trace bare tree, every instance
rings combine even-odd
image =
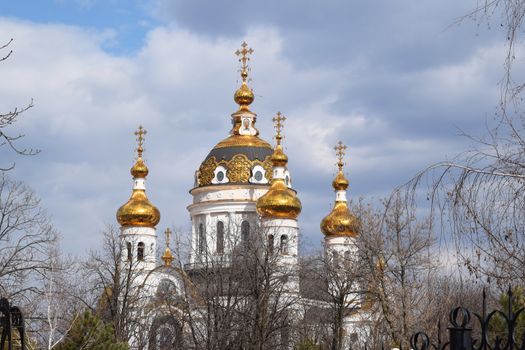
[[[522,100],[521,95],[525,86],[525,81],[521,81],[517,80],[513,73],[516,60],[519,59],[518,52],[521,53],[519,45],[523,43],[523,38],[524,30],[523,23],[525,16],[525,4],[523,1],[505,0],[478,0],[475,8],[469,13],[459,18],[456,22],[460,22],[467,18],[473,18],[480,22],[486,22],[489,27],[500,27],[504,29],[505,33],[506,49],[504,57],[504,74],[500,83],[501,87],[501,101],[500,108],[503,114],[506,114],[506,108],[509,103],[519,104]]]
[[[16,142],[25,135],[19,133],[11,134],[8,129],[17,121],[22,113],[33,107],[33,103],[32,99],[27,106],[14,109],[5,113],[0,113],[0,147],[7,146],[12,151],[20,155],[33,155],[39,153],[40,151],[35,149],[19,148],[16,143]],[[9,49],[9,47],[13,41],[11,38],[8,42],[0,46],[0,52],[4,52]],[[0,63],[6,60],[12,55],[12,50],[10,50],[2,57],[0,57]],[[14,168],[14,163],[6,168],[0,167],[0,171],[6,171]]]
[[[205,254],[200,254],[200,259],[189,272],[192,283],[186,291],[187,295],[197,293],[199,302],[186,304],[189,308],[186,312],[191,341],[186,344],[187,348],[202,349],[267,349],[286,348],[293,340],[292,323],[300,295],[291,291],[290,284],[297,283],[298,272],[282,264],[283,254],[275,247],[270,247],[267,238],[267,230],[261,227],[252,228],[248,240],[240,240],[241,235],[234,232],[227,236],[232,239],[227,244],[235,249],[229,254],[215,254],[211,249]],[[238,229],[242,225],[232,225],[232,230]]]
[[[324,349],[339,350],[358,347],[366,342],[370,345],[368,341],[368,331],[369,325],[363,322],[366,318],[363,314],[358,316],[363,310],[364,303],[367,295],[365,274],[368,270],[361,265],[362,261],[355,250],[355,254],[343,255],[323,253],[318,256],[305,257],[301,266],[301,294],[304,299],[302,303],[304,307],[303,326],[296,330],[301,334],[299,338],[304,342],[318,344]],[[351,334],[348,333],[347,322],[352,319],[355,326]]]
[[[42,208],[39,200],[31,189],[19,182],[12,180],[3,172],[0,176],[0,282],[1,294],[20,304],[24,305],[32,300],[36,293],[41,293],[42,289],[36,284],[51,266],[51,260],[48,254],[50,247],[56,243],[57,235],[50,223],[48,216]]]
[[[525,280],[525,199],[523,195],[525,180],[525,154],[524,125],[522,117],[513,120],[505,116],[484,138],[471,138],[474,142],[474,148],[461,154],[452,161],[438,163],[426,168],[404,186],[402,190],[407,190],[413,201],[419,201],[418,195],[425,191],[430,204],[430,215],[439,217],[438,226],[442,231],[444,240],[455,246],[459,265],[478,278],[484,278],[487,283],[494,282],[501,286]]]
[[[129,343],[133,339],[138,342],[140,348],[146,346],[147,340],[143,337],[145,333],[141,328],[138,309],[143,305],[144,295],[141,291],[144,273],[139,267],[139,261],[130,259],[127,264],[122,264],[124,251],[118,230],[112,226],[108,226],[104,232],[102,249],[98,251],[93,251],[83,264],[83,272],[84,284],[87,289],[82,292],[83,303],[89,307],[100,316],[103,321],[112,325],[117,340]]]
[[[374,319],[374,327],[372,334],[378,343],[389,343],[393,345],[407,347],[411,335],[421,328],[425,329],[429,319],[433,317],[431,306],[437,301],[432,298],[431,285],[436,278],[438,265],[435,256],[436,252],[430,222],[417,219],[413,207],[399,196],[394,196],[389,202],[385,201],[385,210],[376,210],[361,204],[353,209],[361,221],[361,230],[358,241],[361,265],[365,271],[368,303]]]
[[[472,146],[449,161],[436,163],[423,170],[403,187],[413,196],[412,200],[421,202],[417,195],[423,193],[430,202],[430,216],[438,217],[437,223],[442,232],[442,238],[448,241],[446,249],[453,245],[456,249],[459,268],[467,271],[477,278],[484,278],[485,282],[502,286],[525,280],[525,247],[523,186],[525,179],[525,141],[524,132],[525,118],[522,109],[524,82],[522,77],[516,74],[516,63],[522,51],[525,5],[524,1],[498,0],[480,0],[473,11],[460,19],[473,18],[504,29],[506,33],[505,70],[501,84],[501,99],[494,120],[488,123],[485,135],[477,136],[462,134],[471,141]]]

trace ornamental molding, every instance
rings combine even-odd
[[[272,164],[270,160],[271,156],[267,156],[264,161],[256,160],[249,160],[247,156],[243,154],[236,154],[228,161],[224,160],[217,161],[214,155],[202,162],[197,175],[198,181],[197,185],[198,187],[210,185],[215,177],[215,171],[218,166],[223,166],[226,170],[226,176],[230,183],[250,183],[249,181],[252,176],[252,169],[257,165],[261,166],[265,171],[264,177],[270,182],[272,178]]]

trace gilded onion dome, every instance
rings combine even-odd
[[[349,182],[344,175],[343,170],[343,162],[344,152],[347,147],[340,141],[335,148],[339,160],[337,164],[339,168],[338,172],[333,181],[332,185],[336,193],[336,200],[332,210],[322,221],[320,227],[322,232],[327,236],[344,236],[357,237],[359,230],[359,221],[350,211],[347,204],[346,194],[346,190],[349,186]]]
[[[201,164],[196,174],[196,187],[212,185],[228,184],[267,184],[271,179],[271,171],[272,165],[270,158],[273,152],[272,146],[258,136],[259,132],[255,126],[257,115],[251,111],[249,106],[254,100],[254,93],[247,85],[249,68],[248,66],[249,56],[254,52],[244,41],[241,48],[235,52],[241,63],[241,75],[242,81],[241,85],[234,95],[234,100],[239,106],[238,110],[231,115],[233,127],[230,132],[230,136],[216,144]],[[255,174],[254,169],[259,169],[260,174]],[[218,169],[222,169],[221,173],[218,177]]]
[[[148,169],[144,162],[142,157],[143,149],[143,142],[146,132],[141,125],[135,135],[137,135],[138,146],[137,150],[138,156],[136,161],[130,171],[135,181],[132,193],[130,199],[122,206],[118,210],[116,215],[118,223],[122,226],[154,227],[160,222],[160,211],[148,200],[145,190],[145,179],[148,173]]]
[[[267,192],[257,200],[256,207],[258,213],[264,218],[296,219],[299,215],[302,208],[301,203],[294,190],[290,189],[285,182],[285,172],[288,159],[282,148],[281,143],[282,137],[281,135],[282,123],[286,118],[281,113],[277,113],[277,116],[273,119],[276,124],[275,126],[277,131],[276,136],[277,144],[271,158],[274,173],[270,188]]]

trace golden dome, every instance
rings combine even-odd
[[[142,158],[143,157],[138,157],[137,161],[136,162],[130,170],[131,175],[135,178],[144,178],[148,175],[149,171]]]
[[[288,187],[285,183],[283,178],[277,178],[273,177],[270,188],[267,192],[257,200],[256,207],[257,211],[262,217],[271,218],[277,218],[296,219],[300,213],[302,208],[301,202],[296,195],[296,192]],[[277,144],[271,158],[273,167],[287,167],[288,158],[284,152],[280,143],[282,138],[281,134],[282,122],[286,119],[279,111],[273,120],[276,124],[277,133],[276,136]]]
[[[171,266],[173,259],[174,261],[174,256],[173,256],[169,247],[166,247],[164,253],[161,258],[164,262],[166,267],[167,266]]]
[[[127,203],[120,207],[117,212],[117,220],[121,226],[155,227],[160,222],[160,212],[148,199],[144,190],[140,189],[134,189],[130,198]]]
[[[287,165],[288,159],[287,155],[284,152],[281,145],[279,143],[276,147],[274,152],[271,158],[271,160],[274,166],[278,166],[283,167]]]
[[[337,174],[332,183],[333,188],[337,191],[340,190],[345,190],[348,188],[349,184],[349,182],[344,175],[342,171],[343,170],[339,170]]]
[[[130,198],[127,202],[118,209],[116,216],[120,226],[155,227],[160,220],[160,212],[148,199],[145,192],[144,184],[144,180],[140,181],[137,180]],[[135,135],[137,135],[138,146],[137,150],[138,156],[136,163],[131,169],[131,173],[134,179],[145,179],[148,173],[148,169],[145,164],[142,158],[144,136],[146,132],[141,125]]]
[[[266,185],[272,178],[272,164],[270,159],[273,153],[273,147],[267,142],[259,137],[259,132],[255,126],[257,115],[249,110],[249,105],[254,101],[254,94],[247,84],[249,55],[253,53],[252,49],[247,47],[247,43],[243,42],[240,49],[235,52],[239,57],[242,82],[240,88],[235,92],[234,99],[239,106],[238,110],[231,115],[233,126],[228,137],[219,142],[209,153],[201,164],[196,174],[196,187],[211,186],[220,186],[225,183],[211,183],[216,175],[216,171],[219,166],[223,167],[226,171],[222,176],[228,180],[227,184],[253,184],[249,180],[261,174],[254,172],[254,167],[259,166],[265,169],[262,176],[268,181],[258,181],[257,186]]]
[[[336,201],[335,205],[330,214],[325,217],[322,221],[320,226],[321,230],[326,236],[341,235],[345,235],[353,237],[357,237],[359,230],[359,220],[355,216],[351,214],[346,202],[342,201]]]
[[[239,109],[241,111],[247,111],[249,110],[249,106],[254,100],[254,95],[251,89],[247,86],[246,82],[243,81],[243,82],[240,88],[235,92],[234,97],[235,102],[240,106]]]
[[[300,214],[302,207],[301,203],[294,190],[288,188],[282,179],[273,179],[272,184],[268,192],[259,198],[256,203],[257,211],[262,217],[271,218],[296,219]]]
[[[235,92],[234,97],[235,102],[240,106],[238,111],[249,111],[249,105],[254,101],[254,95],[250,88],[247,85],[247,81],[249,68],[247,63],[250,59],[249,55],[250,55],[255,51],[251,48],[248,48],[248,44],[245,42],[243,42],[240,49],[234,53],[239,57],[239,62],[241,62],[241,73],[242,83],[240,88]]]
[[[343,235],[354,237],[358,236],[360,222],[349,210],[346,199],[346,191],[349,185],[348,179],[344,176],[343,169],[343,158],[347,147],[340,141],[335,148],[338,159],[338,172],[332,182],[332,185],[337,194],[335,204],[330,214],[323,218],[320,226],[321,230],[326,236]]]

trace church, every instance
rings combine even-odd
[[[273,119],[275,130],[274,146],[262,138],[256,126],[257,116],[250,108],[255,95],[248,85],[249,63],[253,50],[244,42],[236,53],[240,63],[241,85],[233,95],[238,109],[231,115],[232,127],[228,136],[213,147],[195,173],[193,188],[189,190],[192,200],[187,207],[191,221],[191,242],[184,265],[174,263],[175,258],[170,245],[170,229],[165,232],[166,240],[161,246],[157,229],[160,219],[160,211],[150,201],[146,193],[146,180],[149,170],[143,159],[143,147],[146,131],[141,125],[136,132],[138,145],[136,162],[131,169],[133,184],[131,197],[117,212],[122,248],[121,270],[137,273],[133,281],[137,291],[136,303],[130,307],[138,325],[130,343],[130,349],[185,349],[188,342],[209,335],[209,312],[215,312],[208,301],[213,293],[213,303],[220,306],[221,315],[234,309],[236,316],[247,305],[246,298],[253,290],[264,291],[258,284],[263,284],[266,280],[256,278],[258,269],[250,269],[253,260],[262,261],[262,271],[271,271],[278,283],[272,285],[265,305],[272,305],[276,319],[269,321],[275,325],[282,319],[288,323],[301,321],[305,315],[328,307],[327,303],[304,289],[305,279],[300,270],[299,242],[301,238],[300,223],[301,204],[300,195],[293,187],[293,178],[301,174],[291,174],[287,167],[288,158],[283,149],[283,128],[286,118],[279,111]],[[320,224],[320,230],[324,236],[324,255],[335,260],[357,256],[355,239],[359,233],[358,220],[348,209],[346,193],[349,183],[343,171],[346,146],[340,142],[335,146],[338,171],[332,183],[336,195],[333,208]],[[356,329],[366,323],[366,312],[359,298],[354,298],[347,305],[354,310],[344,318],[344,337],[349,338],[358,336]],[[271,335],[276,345],[272,348],[292,349],[299,339],[283,327]],[[230,336],[243,332],[242,324],[239,331],[228,330]],[[163,251],[161,262],[157,260],[158,251]],[[337,289],[335,285],[328,282],[326,288]],[[278,313],[286,308],[286,313]]]

